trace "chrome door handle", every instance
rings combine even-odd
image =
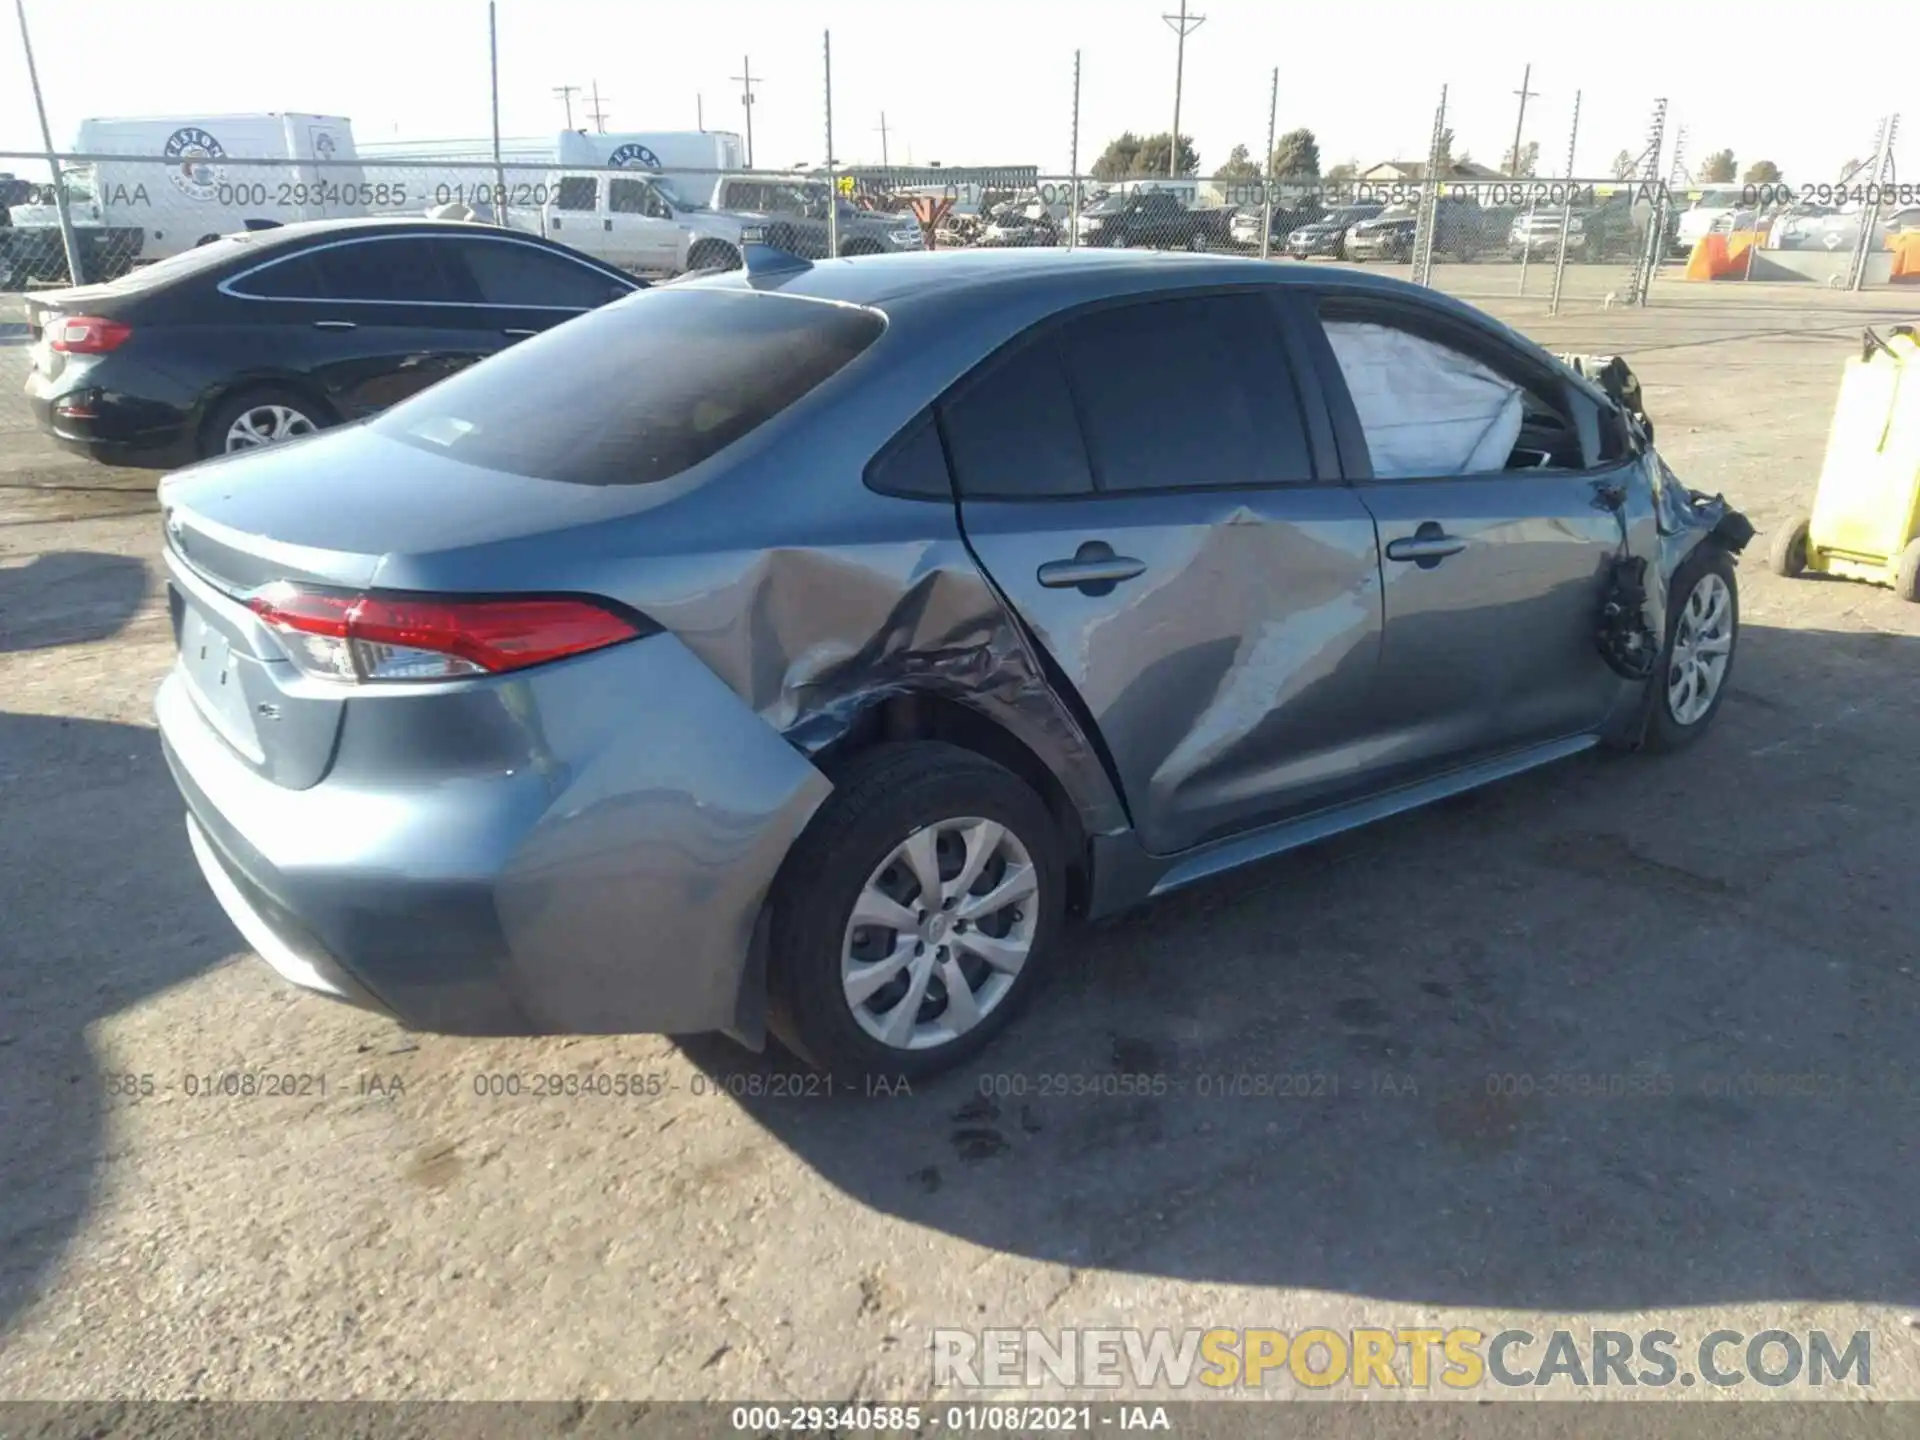
[[[1082,543],[1073,558],[1044,563],[1037,570],[1036,577],[1041,585],[1048,588],[1079,588],[1091,595],[1107,594],[1115,584],[1134,578],[1145,572],[1147,565],[1137,558],[1118,555],[1105,542]]]
[[[341,320],[320,320],[313,322],[313,328],[325,330],[351,330],[357,328],[356,322]]]
[[[502,331],[505,336],[516,338],[530,337],[538,333],[535,329],[509,328]]]
[[[1419,526],[1414,536],[1398,538],[1387,545],[1385,553],[1389,560],[1415,562],[1423,568],[1432,568],[1448,557],[1466,549],[1468,542],[1462,538],[1446,534],[1437,522],[1427,521]]]

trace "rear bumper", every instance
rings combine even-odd
[[[662,636],[436,697],[388,694],[349,701],[332,770],[309,790],[286,789],[253,771],[204,720],[182,669],[169,674],[155,701],[165,756],[188,809],[189,837],[210,886],[244,937],[288,981],[391,1016],[410,1028],[452,1034],[753,1032],[762,1000],[750,984],[749,951],[762,904],[786,852],[831,786],[674,639]],[[419,727],[355,707],[433,706],[444,697],[459,701],[447,713],[465,729],[438,754],[402,754],[388,737],[418,741]]]
[[[50,380],[36,372],[29,375],[25,392],[36,426],[61,448],[112,465],[161,469],[183,466],[198,458],[191,413],[174,399],[160,397],[177,386],[138,367],[105,362],[83,370],[70,369]]]

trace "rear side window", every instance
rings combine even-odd
[[[1076,318],[1067,325],[1061,338],[1099,488],[1106,492],[1312,482],[1314,478],[1304,421],[1273,314],[1263,294],[1205,296],[1125,305]]]
[[[973,498],[1025,499],[1085,494],[1093,488],[1087,457],[1059,353],[1051,339],[1042,338],[992,359],[940,407],[940,421],[958,493]]]
[[[325,247],[309,253],[327,298],[361,302],[454,303],[470,300],[453,267],[444,263],[442,243],[422,236],[352,242]]]
[[[664,481],[697,465],[781,413],[853,360],[883,332],[884,320],[872,311],[773,294],[662,288],[590,313],[459,373],[392,408],[370,424],[374,432],[466,463],[540,479],[587,485],[629,485]]]
[[[556,210],[592,212],[597,209],[598,186],[596,177],[586,176],[565,176],[560,179],[553,204]]]
[[[907,498],[952,501],[952,484],[938,428],[930,412],[925,412],[879,453],[866,469],[866,484],[877,492]]]
[[[448,261],[446,242],[416,236],[355,241],[318,247],[267,265],[232,282],[235,294],[270,299],[315,299],[356,302],[461,303],[472,299],[465,273]]]
[[[322,278],[310,254],[295,255],[237,279],[233,283],[234,292],[242,295],[271,299],[327,299]]]
[[[461,239],[454,247],[472,280],[480,302],[491,305],[589,310],[629,293],[636,287],[566,257],[525,242],[480,238]]]

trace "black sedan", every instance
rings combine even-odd
[[[644,283],[566,247],[516,231],[464,222],[384,219],[313,222],[224,237],[106,284],[31,295],[26,299],[32,366],[25,389],[38,424],[61,445],[108,463],[165,469],[211,455],[269,444],[368,416],[515,342],[635,291]]]

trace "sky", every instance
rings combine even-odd
[[[1870,153],[1877,125],[1903,89],[1897,66],[1863,63],[1877,48],[1851,24],[1793,24],[1790,35],[1762,8],[1618,0],[1597,6],[1489,1],[1274,4],[1274,0],[1189,0],[1204,20],[1187,38],[1181,121],[1209,171],[1243,143],[1257,159],[1265,145],[1273,70],[1279,68],[1277,130],[1313,129],[1325,164],[1423,158],[1443,84],[1456,153],[1497,165],[1511,143],[1525,66],[1532,65],[1524,135],[1541,143],[1540,174],[1564,174],[1575,91],[1582,92],[1575,174],[1603,178],[1618,151],[1643,149],[1657,96],[1669,99],[1669,147],[1684,126],[1684,160],[1694,169],[1709,152],[1732,147],[1739,166],[1771,158],[1791,183],[1832,182],[1845,161]],[[567,123],[555,86],[600,87],[606,130],[744,129],[738,77],[747,58],[755,75],[754,156],[761,167],[819,163],[827,152],[823,33],[831,32],[834,148],[842,164],[880,161],[882,116],[893,163],[1030,164],[1065,175],[1072,151],[1074,54],[1081,58],[1079,165],[1083,171],[1119,131],[1164,132],[1172,123],[1177,40],[1163,17],[1179,0],[497,0],[502,134],[552,135]],[[65,148],[82,117],[301,111],[349,117],[360,141],[482,137],[491,132],[486,0],[25,0],[55,145]],[[0,13],[0,150],[40,149],[40,136],[16,28]],[[587,97],[574,96],[574,125],[588,128]],[[0,171],[32,174],[31,164],[0,159]]]

